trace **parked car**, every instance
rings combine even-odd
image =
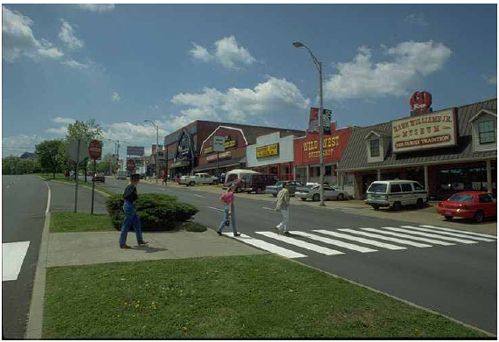
[[[192,176],[184,176],[180,177],[179,185],[180,184],[184,184],[188,186],[198,185],[203,184],[218,184],[218,178],[207,173],[197,173]]]
[[[126,180],[128,176],[128,172],[126,171],[118,171],[116,175],[116,179],[120,180],[120,179],[122,180]]]
[[[469,219],[473,219],[480,224],[486,217],[495,217],[497,214],[496,199],[495,195],[479,191],[468,191],[466,192],[460,192],[451,196],[446,200],[438,203],[436,209],[438,213],[442,215],[448,220],[452,220],[453,217],[457,217]]]
[[[279,181],[274,185],[266,186],[265,191],[265,193],[270,194],[271,194],[275,197],[277,197],[278,192],[282,189],[284,183],[288,185],[287,186],[289,192],[292,197],[295,193],[297,188],[303,186],[303,184],[297,181]]]
[[[381,207],[390,207],[396,210],[400,210],[402,206],[415,205],[419,208],[423,208],[428,203],[428,193],[420,183],[410,180],[388,180],[384,181],[374,181],[369,187],[367,191],[367,198],[364,203],[371,205],[376,211]]]
[[[309,185],[307,186],[298,188],[295,193],[295,197],[305,201],[310,198],[313,201],[320,201],[320,185]],[[324,200],[344,200],[350,197],[347,192],[328,185],[324,185]]]
[[[261,173],[252,170],[242,169],[235,169],[230,171],[225,175],[224,188],[228,188],[230,186],[235,182],[240,183],[242,179],[243,175],[254,174],[259,174]]]
[[[95,182],[100,182],[104,183],[105,181],[105,177],[103,173],[97,173],[93,176],[92,181]]]
[[[241,177],[240,182],[236,183],[238,184],[236,191],[243,191],[248,193],[255,192],[258,194],[263,193],[265,189],[268,185],[272,185],[277,184],[278,180],[277,176],[270,174],[265,174],[258,173],[254,174],[243,174]]]

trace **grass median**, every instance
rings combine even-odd
[[[411,306],[380,294],[274,255],[219,257],[104,264],[87,266],[48,268],[47,276],[43,331],[43,339],[115,339],[246,338],[394,338],[442,338],[487,337],[480,332],[470,329],[443,317]]]
[[[50,225],[50,233],[73,232],[84,232],[107,231],[115,231],[110,216],[106,214],[97,214],[65,212],[54,212],[51,214]]]
[[[53,179],[53,174],[40,173],[42,174],[38,174],[43,180],[48,181],[57,181],[66,183],[71,184],[75,184],[75,182],[74,178],[69,177],[65,177],[64,174],[57,173]],[[88,181],[81,180],[78,182],[79,186],[92,190],[92,184],[91,177],[87,176]],[[107,195],[113,195],[114,193],[105,188],[100,186],[96,184],[95,186],[95,190],[97,190]]]

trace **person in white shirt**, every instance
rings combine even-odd
[[[289,234],[288,230],[289,222],[289,210],[290,198],[289,191],[287,188],[287,183],[283,183],[282,188],[279,192],[277,196],[277,200],[275,210],[281,212],[282,220],[276,227],[279,233],[284,234]]]

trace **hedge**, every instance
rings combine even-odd
[[[142,230],[147,231],[159,231],[172,230],[180,226],[182,222],[188,221],[198,212],[197,208],[187,203],[179,202],[176,197],[163,194],[141,194],[135,204],[139,216],[142,224]],[[106,202],[106,206],[114,227],[119,231],[124,219],[123,205],[124,201],[121,194],[116,194],[109,197]]]

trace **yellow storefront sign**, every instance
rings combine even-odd
[[[279,154],[279,145],[280,144],[276,143],[274,144],[266,145],[261,147],[257,147],[256,150],[256,157],[257,159],[269,157],[274,156],[278,156]]]

